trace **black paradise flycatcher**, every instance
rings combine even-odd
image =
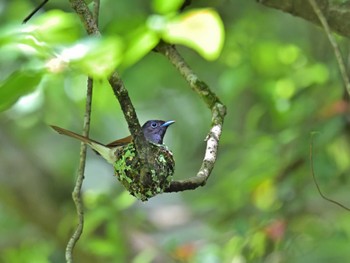
[[[141,165],[134,146],[131,135],[127,137],[114,141],[106,145],[68,130],[55,126],[50,126],[56,131],[61,134],[77,139],[88,145],[108,162],[114,165],[115,174],[119,180],[130,193],[140,200],[145,201],[149,198],[163,192],[170,184],[172,180],[172,176],[174,172],[175,164],[172,153],[163,143],[163,139],[167,128],[176,121],[149,120],[142,126],[142,130],[146,139],[150,145],[156,152],[157,160],[151,160],[153,167],[150,174],[142,176]]]

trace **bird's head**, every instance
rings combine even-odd
[[[151,142],[158,144],[163,144],[163,139],[165,135],[167,128],[172,124],[176,122],[172,120],[168,121],[156,120],[148,120],[142,127],[143,132],[146,139]]]

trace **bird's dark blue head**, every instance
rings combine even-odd
[[[163,139],[167,129],[171,124],[175,123],[175,121],[150,120],[149,119],[142,127],[143,132],[146,139],[151,142],[158,144],[163,144]]]

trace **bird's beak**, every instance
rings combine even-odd
[[[171,121],[168,121],[161,125],[161,127],[166,127],[176,122],[173,120],[169,120]]]

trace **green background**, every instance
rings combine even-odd
[[[326,195],[344,204],[349,204],[349,131],[348,104],[344,97],[344,89],[333,52],[323,31],[316,27],[295,17],[263,7],[253,1],[197,1],[189,7],[214,7],[224,22],[226,38],[222,53],[216,61],[206,61],[194,51],[185,47],[178,47],[179,51],[202,80],[206,82],[228,107],[216,165],[206,186],[192,191],[159,195],[144,203],[138,201],[127,193],[113,175],[113,167],[89,150],[83,191],[85,207],[85,226],[83,234],[75,249],[75,262],[198,262],[202,263],[287,262],[348,262],[350,258],[349,242],[350,236],[349,212],[324,200],[318,193],[310,171],[309,149],[313,133],[315,174],[322,189]],[[0,83],[4,82],[13,72],[18,72],[13,85],[31,93],[0,114],[0,262],[13,263],[64,262],[65,246],[76,224],[76,215],[71,196],[79,160],[79,143],[54,133],[47,125],[54,124],[80,133],[83,121],[87,77],[72,68],[56,74],[51,73],[26,76],[23,71],[41,66],[40,61],[20,54],[14,49],[5,49],[6,37],[0,41]],[[176,161],[175,179],[184,179],[195,175],[199,168],[204,154],[205,138],[210,126],[210,112],[163,55],[151,52],[134,65],[122,69],[121,74],[142,123],[149,119],[177,120],[167,131],[165,142],[173,151]],[[91,137],[104,143],[128,135],[127,126],[118,103],[106,81],[96,80],[92,104]],[[118,1],[106,0],[101,2],[100,29],[105,36],[125,35],[153,13],[149,1]],[[14,0],[0,3],[0,27],[21,27],[21,21],[38,2]],[[84,37],[84,29],[73,16],[76,26],[56,35],[57,39],[48,38],[46,43],[72,43],[71,36]],[[45,10],[58,9],[72,13],[68,1],[51,1]],[[346,51],[347,41],[337,37],[341,48]],[[44,13],[40,13],[32,19],[37,22]]]

